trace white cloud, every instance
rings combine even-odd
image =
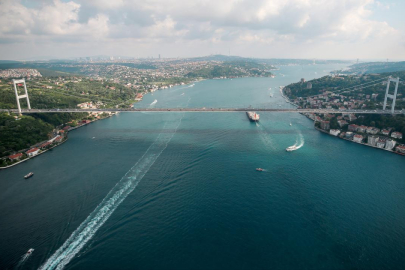
[[[197,41],[218,46],[228,47],[232,42],[246,46],[260,44],[282,48],[288,46],[297,47],[303,44],[316,44],[341,45],[375,44],[382,47],[386,38],[396,43],[395,37],[403,35],[385,22],[374,20],[372,10],[390,8],[378,1],[370,0],[233,0],[226,1],[208,0],[183,1],[179,0],[126,0],[73,0],[69,2],[58,0],[44,1],[39,5],[28,8],[19,1],[11,0],[1,0],[0,5],[0,43],[20,42],[24,40],[39,42],[61,41],[74,44],[81,42],[90,44],[96,40],[101,40],[110,48],[120,39],[127,41],[131,40],[145,44],[157,42],[193,44]]]

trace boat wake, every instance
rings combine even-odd
[[[166,122],[164,128],[165,131],[159,134],[158,136],[139,160],[121,179],[96,208],[69,237],[64,243],[39,269],[63,269],[96,233],[101,226],[105,223],[117,208],[124,200],[136,187],[141,180],[165,149],[179,127],[184,116],[184,113],[178,115],[174,114],[175,120]]]
[[[157,102],[156,98],[150,105],[151,106],[155,105]]]
[[[263,125],[264,124],[258,124],[260,123],[256,122],[256,126],[258,127],[258,131],[260,138],[265,145],[271,147],[272,149],[276,149],[274,147],[274,144],[271,138]]]
[[[26,253],[22,256],[21,257],[21,258],[16,267],[16,269],[18,269],[23,266],[23,265],[32,254],[33,253]]]
[[[287,150],[288,151],[294,151],[299,149],[304,146],[304,139],[302,134],[300,132],[299,135],[294,145],[288,147]]]

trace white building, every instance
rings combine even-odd
[[[391,137],[393,138],[402,139],[402,133],[398,132],[392,132]]]
[[[361,143],[363,139],[363,136],[358,134],[356,134],[355,136],[354,134],[353,140],[354,142]]]
[[[338,129],[331,129],[330,132],[330,134],[334,136],[338,136],[340,132],[340,130]]]
[[[32,157],[38,154],[39,150],[38,148],[33,148],[29,150],[25,153],[30,157]]]
[[[379,137],[377,136],[368,136],[368,144],[372,146],[376,146],[377,142],[379,139]]]
[[[390,150],[391,150],[395,147],[396,143],[396,141],[394,140],[387,140],[386,142],[385,149]]]

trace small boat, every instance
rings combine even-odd
[[[292,126],[292,123],[290,121],[290,126]]]
[[[30,248],[27,252],[26,254],[29,255],[33,253],[34,249],[32,248]]]
[[[256,171],[264,171],[264,169],[260,168],[256,168]]]
[[[27,179],[33,176],[34,174],[35,173],[31,172],[24,176],[25,179]]]
[[[300,149],[295,145],[289,147],[288,148],[287,146],[286,151],[291,152],[289,151],[294,151]]]

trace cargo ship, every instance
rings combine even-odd
[[[260,115],[255,112],[246,112],[247,115],[250,121],[256,122],[259,121]]]

